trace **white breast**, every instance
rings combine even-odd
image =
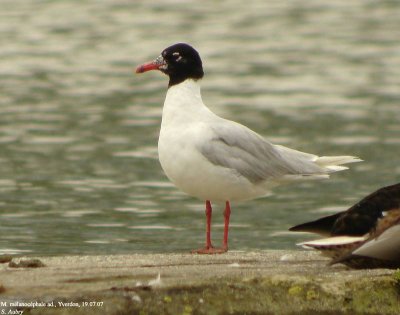
[[[161,128],[158,145],[159,159],[162,167],[168,178],[180,189],[190,195],[206,200],[220,201],[250,199],[265,194],[265,189],[255,187],[244,178],[230,169],[217,166],[208,161],[198,150],[198,146],[205,141],[211,141],[213,135],[208,125],[214,121],[223,119],[214,114],[202,103],[199,83],[192,80],[186,80],[180,84],[169,88],[164,104]]]

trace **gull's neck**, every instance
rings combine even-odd
[[[188,79],[180,83],[169,87],[167,93],[164,106],[168,104],[165,103],[173,103],[179,106],[185,106],[199,102],[202,103],[200,88],[200,80]]]
[[[163,110],[163,124],[170,121],[185,120],[192,121],[208,115],[213,114],[204,104],[201,97],[200,86],[200,80],[188,79],[180,83],[169,87],[167,92]]]

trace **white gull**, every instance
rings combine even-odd
[[[193,252],[210,254],[226,252],[228,248],[228,232],[230,213],[230,202],[245,200],[266,196],[272,187],[281,184],[300,180],[328,178],[330,173],[347,169],[343,164],[362,161],[354,156],[320,156],[302,152],[271,143],[250,129],[238,123],[217,116],[203,103],[200,91],[200,82],[204,74],[200,57],[196,50],[187,44],[179,43],[165,49],[158,58],[137,68],[135,72],[140,73],[158,69],[169,76],[169,84],[163,110],[161,128],[158,145],[159,160],[166,175],[183,192],[206,201],[206,246]],[[211,243],[211,202],[225,202],[225,224],[222,248],[214,248]]]

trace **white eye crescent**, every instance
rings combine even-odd
[[[179,56],[178,57],[176,60],[178,63],[182,58],[182,56],[180,56],[179,52],[175,52],[171,55],[175,56]]]

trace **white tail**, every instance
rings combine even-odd
[[[300,170],[302,166],[302,163],[307,164],[311,162],[312,163],[319,168],[319,172],[317,171],[310,173],[305,172],[304,174],[294,175],[288,175],[284,177],[294,180],[295,179],[306,179],[303,177],[307,176],[311,179],[325,178],[329,178],[329,174],[331,173],[348,169],[348,167],[340,165],[345,164],[359,162],[364,161],[357,157],[351,156],[319,156],[312,154],[307,153],[292,149],[279,145],[275,145],[275,148],[280,152],[281,156],[288,160],[292,161],[297,160],[299,168]]]
[[[335,172],[345,170],[349,168],[345,166],[341,166],[339,165],[358,162],[364,161],[356,157],[350,156],[323,156],[321,157],[317,157],[315,161],[316,164],[327,169],[331,172]]]

